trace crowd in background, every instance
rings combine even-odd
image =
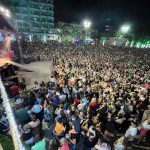
[[[31,150],[112,150],[122,150],[126,149],[134,144],[139,145],[145,145],[150,142],[150,67],[150,52],[147,48],[143,50],[135,48],[130,48],[111,46],[110,45],[104,46],[100,44],[74,45],[76,44],[61,44],[53,42],[49,43],[32,43],[28,42],[24,47],[24,55],[30,55],[34,61],[52,60],[53,64],[53,68],[49,82],[45,83],[45,82],[40,83],[36,82],[31,90],[27,90],[25,84],[25,80],[20,80],[20,84],[14,94],[15,98],[13,105],[15,115],[23,143],[31,148]],[[3,111],[2,115],[5,119],[5,114]]]

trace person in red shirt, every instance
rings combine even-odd
[[[97,102],[96,98],[92,98],[92,100],[89,105],[90,109],[94,111],[96,111],[97,107]]]
[[[149,83],[145,83],[144,86],[145,89],[149,89],[150,88],[150,84]]]
[[[77,97],[75,98],[74,99],[74,103],[76,106],[81,103],[80,102],[80,101]]]
[[[19,87],[15,84],[10,87],[10,89],[13,97],[14,96],[15,96],[19,94]]]

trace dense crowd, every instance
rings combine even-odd
[[[84,45],[64,44],[52,43],[47,44],[39,43],[27,43],[25,47],[25,54],[33,57],[34,61],[47,60],[51,60],[53,63],[53,69],[51,75],[50,81],[46,83],[44,82],[40,83],[36,82],[31,90],[26,90],[25,81],[20,79],[20,85],[15,87],[15,93],[13,93],[15,97],[14,107],[14,111],[23,143],[31,148],[31,150],[112,150],[123,150],[134,144],[139,145],[145,145],[150,142],[150,83],[150,51],[147,49],[143,50],[134,48],[130,48],[111,46],[103,46],[100,44],[91,45],[91,44]],[[3,112],[3,118],[5,116]]]
[[[58,47],[59,44],[55,42],[52,42],[54,41],[47,43],[35,42],[31,42],[25,41],[27,42],[24,42],[22,49],[23,49],[24,57],[31,57],[32,59],[32,61],[41,61],[45,60],[47,61],[52,59],[55,53],[55,51]]]

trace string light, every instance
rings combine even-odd
[[[20,136],[19,131],[17,125],[15,121],[15,118],[13,114],[12,108],[10,103],[6,92],[4,86],[2,82],[1,77],[0,78],[0,88],[2,95],[4,107],[5,107],[9,123],[11,133],[15,148],[15,150],[25,150],[25,149],[20,139]]]

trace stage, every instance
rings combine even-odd
[[[33,87],[35,81],[39,82],[44,81],[49,81],[51,75],[52,67],[52,62],[50,61],[37,61],[39,62],[35,62],[28,64],[24,64],[19,67],[19,71],[17,73],[18,78],[22,77],[26,79],[25,80],[28,90],[29,89]]]

